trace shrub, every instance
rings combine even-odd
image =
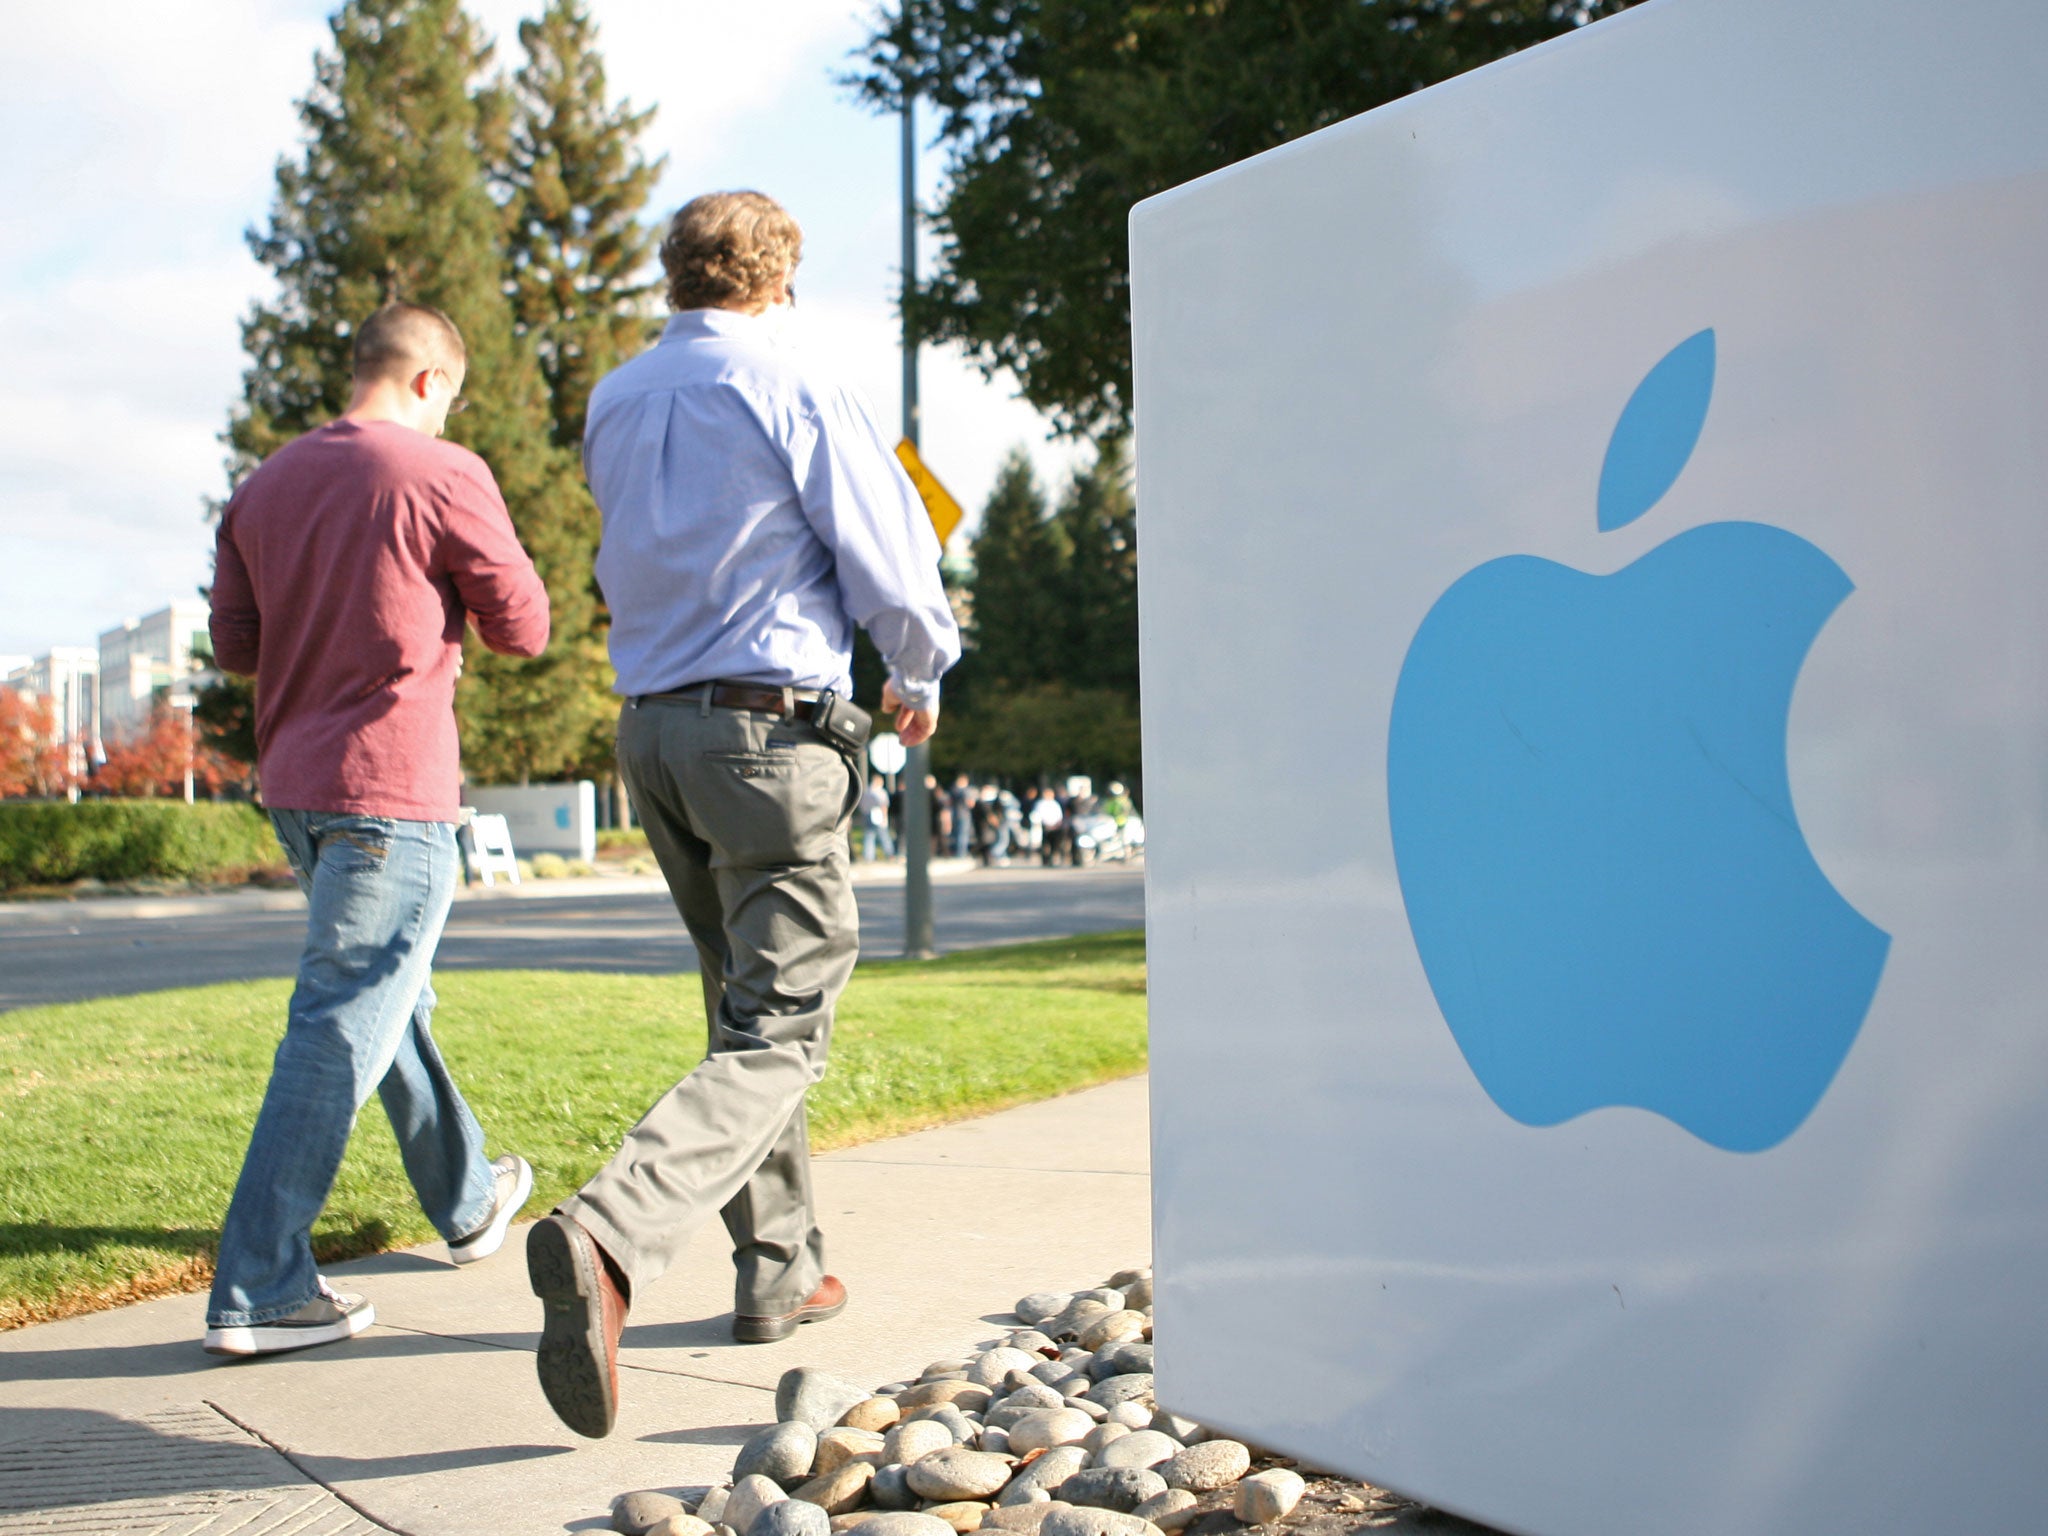
[[[260,868],[282,868],[285,862],[266,818],[251,806],[237,803],[187,805],[181,802],[157,800],[115,801],[0,803],[0,890],[92,878],[104,881],[210,879]]]

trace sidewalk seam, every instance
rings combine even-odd
[[[772,1397],[775,1389],[756,1382],[732,1379],[695,1371],[687,1371],[638,1363],[620,1358],[617,1365],[621,1371],[630,1370],[758,1391]],[[503,1343],[483,1337],[460,1334],[445,1334],[430,1330],[398,1324],[380,1323],[379,1327],[388,1330],[509,1351],[533,1354],[535,1350],[523,1345]]]
[[[302,1475],[373,1526],[394,1536],[416,1536],[416,1534],[385,1522],[353,1498],[319,1476],[308,1467],[288,1448],[210,1399],[202,1399],[206,1406],[227,1421],[276,1453]]]

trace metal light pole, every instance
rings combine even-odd
[[[904,798],[905,908],[905,958],[935,958],[931,873],[931,806],[927,783],[929,772],[929,747],[921,745],[908,749]],[[906,92],[903,106],[901,138],[903,327],[902,338],[903,435],[915,449],[919,445],[917,346],[907,304],[916,282],[916,218],[914,98]]]

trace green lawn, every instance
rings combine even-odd
[[[256,981],[0,1013],[0,1329],[207,1284],[219,1226],[283,1024],[289,981]],[[1143,935],[1129,932],[975,951],[924,963],[861,964],[838,1012],[830,1070],[809,1098],[813,1144],[825,1150],[1049,1096],[1139,1071],[1146,1063]],[[701,1056],[705,1033],[697,978],[511,971],[437,974],[436,1037],[488,1135],[491,1152],[519,1151],[537,1170],[531,1211],[544,1211],[597,1168],[647,1106]],[[403,1176],[389,1128],[374,1100],[365,1109],[314,1244],[323,1261],[433,1239]]]

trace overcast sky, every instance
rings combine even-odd
[[[54,644],[92,644],[100,630],[191,593],[207,578],[211,540],[201,504],[225,488],[220,434],[243,370],[237,322],[268,282],[241,238],[268,211],[276,160],[300,142],[293,102],[309,87],[313,54],[328,41],[325,0],[103,0],[103,4],[11,6],[0,43],[0,347],[0,653],[39,653]],[[858,108],[833,81],[864,34],[868,0],[591,0],[614,95],[659,107],[645,146],[670,158],[653,206],[664,213],[704,189],[757,186],[786,202],[806,229],[798,336],[825,364],[867,391],[886,423],[899,421],[900,387],[893,300],[898,262],[898,124]],[[1075,460],[1006,381],[989,384],[950,353],[927,348],[922,371],[924,457],[974,515],[1008,446],[1028,445],[1049,478]],[[543,0],[469,0],[508,66],[518,59],[516,24]],[[937,153],[923,156],[926,204],[936,186]]]

